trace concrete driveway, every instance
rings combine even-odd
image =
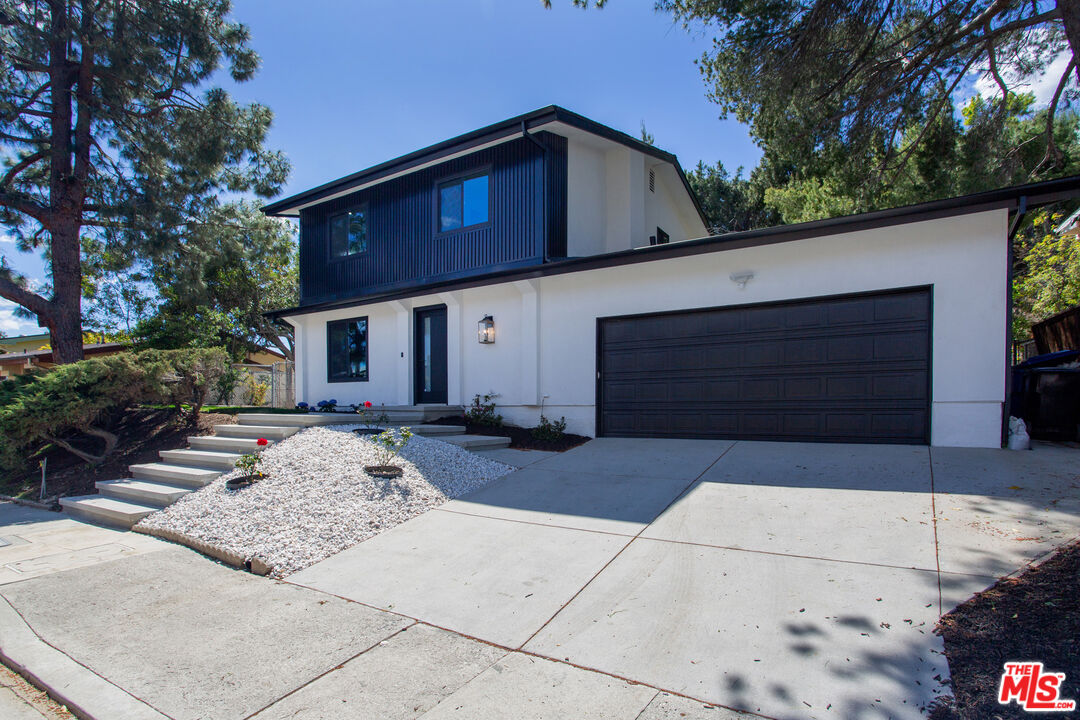
[[[940,692],[948,668],[933,627],[940,613],[1080,533],[1078,451],[1048,446],[1029,453],[897,446],[599,439],[567,453],[546,457],[461,500],[454,501],[288,578],[290,582],[356,601],[512,651],[498,672],[486,671],[459,692],[466,717],[479,698],[542,697],[555,669],[535,674],[538,658],[559,661],[550,668],[583,668],[701,701],[776,717],[849,718],[917,717]],[[643,700],[622,688],[575,706],[582,717],[635,717],[630,708]],[[627,704],[627,713],[615,712],[615,695]]]

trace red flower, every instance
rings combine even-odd
[[[369,401],[365,401],[364,403],[364,407],[367,408],[373,407],[372,406],[372,402]]]
[[[263,438],[259,438],[257,441],[257,445],[261,447],[263,446],[267,446],[269,443],[267,439]]]

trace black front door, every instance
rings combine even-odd
[[[448,402],[447,385],[447,310],[445,306],[436,306],[415,310],[414,323],[414,402],[418,404],[444,404]]]

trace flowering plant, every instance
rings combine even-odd
[[[317,406],[320,412],[335,412],[337,403],[337,399],[332,399],[330,400],[323,400],[318,402]]]
[[[265,438],[259,438],[255,441],[258,448],[255,452],[244,454],[235,461],[234,467],[243,472],[245,476],[261,479],[264,475],[259,469],[262,459],[258,451],[266,447],[271,443]]]
[[[390,419],[384,410],[377,415],[372,416],[372,409],[373,405],[371,401],[365,401],[361,404],[352,406],[359,417],[360,422],[368,429],[375,429],[383,425],[388,424]]]
[[[301,410],[305,410],[305,411],[309,409],[309,404],[305,402],[298,402],[296,405],[296,409]]]

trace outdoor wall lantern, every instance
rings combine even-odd
[[[478,322],[478,341],[482,344],[493,344],[495,341],[495,331],[493,317],[490,315],[486,315]]]

